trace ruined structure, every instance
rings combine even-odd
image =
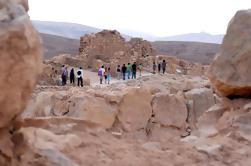
[[[149,63],[148,57],[154,57],[156,54],[149,42],[139,38],[133,38],[128,42],[123,38],[119,32],[115,30],[114,31],[104,30],[98,33],[87,35],[81,37],[80,42],[80,46],[79,50],[80,52],[80,56],[85,58],[89,68],[95,69],[99,66],[95,66],[95,61],[100,60],[105,64],[114,68],[119,64],[127,64],[128,62],[133,63],[133,62],[144,63],[146,67]]]

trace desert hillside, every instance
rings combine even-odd
[[[172,55],[182,59],[188,60],[192,62],[199,62],[205,64],[210,64],[214,57],[216,53],[218,53],[220,49],[220,45],[219,44],[205,43],[194,42],[174,41],[155,41],[157,42],[152,42],[152,47],[156,50],[158,54],[163,55]]]
[[[80,41],[76,39],[72,39],[58,36],[46,34],[40,33],[40,37],[42,38],[44,50],[44,58],[46,59],[51,58],[60,54],[69,54],[74,55],[78,54],[79,42]]]

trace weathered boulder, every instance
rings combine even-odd
[[[150,118],[152,114],[151,102],[152,100],[151,92],[147,89],[146,89],[142,87],[140,88],[135,88],[129,89],[129,91],[124,95],[120,104],[119,105],[119,111],[118,118],[125,130],[130,131],[134,131],[145,128],[147,124],[147,123]]]
[[[222,96],[239,96],[246,97],[251,95],[251,75],[250,71],[251,61],[251,46],[250,48],[251,42],[251,10],[244,10],[242,11],[238,11],[234,17],[229,24],[226,36],[225,36],[220,53],[216,57],[210,67],[208,71],[208,76],[217,92]]]
[[[205,88],[201,88],[197,89],[192,89],[192,90],[185,93],[185,96],[188,101],[188,105],[189,111],[188,121],[192,123],[190,124],[195,124],[200,116],[205,112],[212,106],[215,104],[215,100],[213,92],[209,89]]]
[[[103,96],[98,97],[94,95],[81,92],[77,92],[77,91],[74,87],[72,92],[68,91],[61,91],[55,92],[47,91],[38,93],[34,99],[30,101],[27,107],[25,112],[23,114],[23,118],[46,117],[64,117],[62,116],[76,118],[99,124],[101,126],[105,128],[111,128],[115,120],[117,113],[117,106],[112,104]]]
[[[11,137],[10,130],[12,123],[23,110],[37,81],[37,77],[41,70],[41,63],[42,49],[41,42],[36,31],[33,27],[26,12],[28,9],[28,4],[26,0],[19,1],[11,0],[0,0],[0,54],[1,52],[0,61],[0,93],[1,91],[0,100],[0,165],[15,165],[14,152],[14,147],[11,141]]]
[[[117,114],[117,106],[111,104],[107,102],[105,98],[101,97],[97,97],[90,95],[86,95],[80,94],[82,95],[77,95],[73,96],[70,100],[69,112],[67,116],[78,118],[99,124],[105,128],[111,128],[115,120],[115,118]]]
[[[33,27],[26,12],[22,6],[14,4],[12,0],[10,1],[1,0],[0,3],[3,10],[0,11],[1,18],[0,21],[0,46],[1,44],[0,50],[1,54],[0,59],[0,89],[1,93],[0,98],[0,104],[1,108],[0,113],[1,117],[0,124],[0,128],[4,127],[20,113],[22,112],[35,85],[37,80],[37,76],[41,70],[41,59],[42,51],[41,42],[38,36],[36,31]]]
[[[219,119],[221,118],[225,111],[227,111],[228,107],[224,106],[224,104],[220,103],[211,107],[205,112],[203,114],[198,120],[197,126],[198,128],[199,133],[198,133],[200,137],[208,137],[213,136],[217,134],[218,134],[217,125],[216,125]]]
[[[155,118],[161,125],[165,126],[169,126],[173,127],[180,128],[180,129],[184,127],[186,123],[187,115],[188,112],[186,107],[185,100],[181,98],[182,97],[176,95],[162,94],[158,94],[153,100],[153,113],[155,114]]]

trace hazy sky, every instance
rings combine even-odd
[[[213,34],[220,34],[225,33],[228,23],[237,10],[251,8],[251,0],[29,0],[30,10],[29,14],[33,20],[53,21],[57,21],[78,23],[104,29],[117,29],[130,30],[148,33],[158,36],[166,36],[196,32],[207,32]]]

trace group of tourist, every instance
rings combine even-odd
[[[75,85],[75,80],[76,78],[77,77],[77,85],[83,87],[83,70],[80,66],[76,73],[77,76],[76,76],[75,75],[75,71],[73,67],[70,71],[70,73],[69,75],[68,73],[68,69],[64,64],[61,69],[61,76],[62,82],[62,86],[64,86],[68,83],[67,82],[68,79],[70,74],[70,76],[70,84]]]
[[[139,72],[139,76],[141,76],[142,75],[143,67],[142,63],[138,65],[137,64],[135,61],[133,64],[129,63],[127,65],[125,64],[121,65],[123,66],[118,65],[116,69],[117,78],[118,80],[123,79],[123,80],[130,79],[136,79],[137,77],[137,72]],[[65,86],[67,83],[68,77],[70,81],[70,84],[75,85],[75,80],[77,77],[77,85],[81,87],[83,87],[83,70],[80,66],[75,75],[74,67],[70,71],[70,75],[68,72],[68,68],[64,65],[63,64],[61,71],[62,86]],[[110,84],[111,78],[111,68],[109,67],[104,67],[104,65],[102,65],[98,70],[98,75],[100,80],[100,84],[103,84],[103,80],[105,84]],[[163,75],[164,73],[165,75],[166,67],[167,65],[165,60],[161,61],[163,62],[158,62],[156,65],[156,62],[153,62],[153,74],[156,74],[156,70],[158,69],[158,73],[160,74],[162,70]]]
[[[137,75],[137,71],[138,69],[141,77],[143,66],[141,63],[138,67],[135,61],[133,64],[129,63],[126,65],[127,64],[123,64],[123,66],[118,65],[116,69],[117,78],[118,80],[123,79],[123,80],[130,79],[136,79]],[[110,67],[104,67],[104,65],[100,67],[98,71],[98,75],[100,79],[100,84],[103,84],[103,80],[105,80],[105,84],[110,84],[111,78],[111,71]]]
[[[162,73],[165,74],[166,70],[166,68],[167,64],[165,60],[161,61],[163,62],[158,62],[158,64],[156,64],[155,60],[153,63],[153,74],[156,74],[156,70],[158,67],[158,72],[160,75],[162,69]]]

